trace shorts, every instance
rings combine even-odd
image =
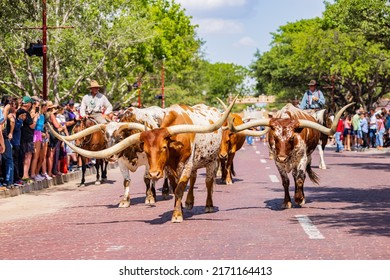
[[[363,137],[362,130],[356,130],[355,129],[354,134],[358,139],[362,139]]]
[[[34,130],[33,142],[35,143],[36,142],[42,142],[42,132],[38,130]]]
[[[353,135],[353,130],[351,128],[347,129],[349,128],[345,128],[343,134],[343,136],[352,135]]]
[[[21,143],[21,147],[23,152],[26,153],[34,153],[35,149],[34,148],[34,144],[33,142],[30,142],[26,143]]]

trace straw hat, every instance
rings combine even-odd
[[[101,88],[102,86],[98,84],[99,83],[95,80],[91,80],[89,88]]]
[[[316,86],[317,84],[316,80],[311,80],[308,84],[308,86]]]
[[[52,101],[47,101],[47,110],[53,109],[54,108],[53,112],[56,112],[58,107],[58,105],[53,103]]]

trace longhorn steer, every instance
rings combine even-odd
[[[67,140],[79,139],[98,132],[103,132],[108,143],[107,146],[110,147],[125,138],[134,133],[145,130],[145,127],[152,128],[158,128],[165,114],[164,109],[156,106],[140,109],[131,107],[124,112],[120,120],[122,122],[111,122],[107,124],[100,124],[86,129],[79,133],[63,137]],[[114,156],[117,160],[123,178],[124,194],[117,207],[130,207],[130,193],[131,177],[129,171],[134,172],[141,166],[145,165],[145,169],[144,180],[146,188],[146,193],[145,204],[154,204],[156,200],[155,184],[150,179],[148,175],[148,164],[145,153],[142,152],[136,144],[127,148]],[[169,187],[167,182],[164,182],[163,193],[164,198],[169,194]],[[132,121],[132,125],[128,123]]]
[[[304,183],[307,173],[312,182],[318,184],[319,180],[318,176],[311,168],[311,155],[317,146],[319,142],[321,134],[330,135],[334,134],[339,120],[342,114],[353,103],[344,107],[337,114],[330,129],[317,123],[312,116],[290,104],[288,104],[279,111],[274,118],[255,121],[236,127],[229,121],[230,128],[234,131],[241,131],[254,126],[264,125],[270,127],[269,138],[269,147],[281,177],[285,195],[282,208],[292,208],[291,200],[289,192],[289,183],[288,173],[292,172],[295,184],[295,192],[294,199],[297,204],[301,206],[305,203],[304,187]]]
[[[188,181],[190,180],[190,187],[186,201],[186,207],[191,209],[194,203],[193,188],[195,181],[197,169],[206,167],[206,185],[207,189],[206,212],[213,212],[213,207],[212,194],[215,182],[215,168],[221,141],[222,133],[221,127],[233,106],[234,102],[228,108],[221,116],[217,109],[201,105],[190,107],[183,105],[173,105],[168,109],[160,128],[149,130],[131,135],[117,144],[103,151],[97,152],[90,152],[77,148],[55,132],[56,136],[68,144],[78,153],[99,158],[105,158],[117,154],[130,146],[140,144],[141,149],[146,153],[149,165],[149,175],[155,181],[163,177],[164,171],[167,168],[177,183],[175,190],[175,205],[172,217],[172,222],[182,222],[183,218],[182,209],[182,197]]]
[[[123,177],[124,195],[120,202],[118,207],[130,207],[130,191],[131,179],[130,172],[134,172],[141,166],[145,166],[144,180],[146,188],[146,193],[145,204],[154,204],[156,200],[156,196],[155,183],[151,181],[149,174],[149,168],[146,156],[139,147],[139,145],[134,145],[127,148],[116,155],[121,173]],[[106,127],[106,136],[109,141],[108,146],[110,147],[131,135],[139,131],[128,127],[125,123],[133,122],[142,124],[148,128],[152,129],[160,126],[162,120],[165,115],[165,110],[156,106],[141,109],[132,107],[126,110],[123,114],[120,120],[120,123],[111,122]],[[165,179],[163,189],[163,196],[167,197],[169,193],[169,189],[167,181]]]
[[[242,147],[245,141],[245,136],[244,134],[232,132],[232,131],[228,129],[223,131],[221,145],[219,153],[219,159],[221,166],[222,173],[221,178],[222,182],[226,184],[233,184],[233,175],[235,175],[233,164],[233,160],[237,151]],[[237,114],[231,114],[234,119],[234,125],[238,125],[243,124],[242,118]],[[223,124],[227,126],[227,123]]]

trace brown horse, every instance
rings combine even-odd
[[[107,146],[107,141],[105,137],[104,131],[97,131],[93,133],[81,138],[75,140],[75,144],[79,147],[85,149],[85,150],[96,151],[104,150]],[[107,179],[107,171],[108,161],[105,159],[96,159],[96,165],[95,163],[96,173],[96,180],[95,184],[100,184]],[[95,120],[91,118],[87,118],[77,122],[77,123],[73,129],[73,133],[79,132],[89,127],[91,127],[97,124]],[[81,158],[82,166],[82,176],[80,186],[85,186],[85,173],[87,166],[87,158],[83,156],[79,155],[77,156]],[[100,179],[100,170],[102,175]]]

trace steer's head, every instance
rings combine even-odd
[[[219,156],[219,157],[222,161],[227,159],[229,154],[236,153],[236,151],[240,149],[244,141],[240,141],[240,138],[246,137],[242,135],[241,136],[236,133],[235,133],[230,130],[227,129],[223,131],[220,149]],[[242,119],[239,115],[235,114],[231,114],[231,115],[234,119],[234,125],[239,125],[243,123]],[[228,124],[227,120],[224,124],[226,127]]]
[[[142,132],[140,136],[141,148],[145,153],[147,157],[149,165],[149,175],[153,180],[157,180],[163,177],[164,173],[163,172],[165,167],[171,162],[178,162],[175,160],[180,160],[179,155],[184,155],[181,150],[184,146],[182,142],[175,139],[176,137],[172,136],[166,128],[161,128],[159,129],[155,129],[148,131]],[[189,134],[180,135],[180,139],[184,137]]]
[[[299,127],[299,121],[292,119],[282,119],[275,118],[271,119],[269,124],[271,129],[269,133],[269,145],[274,155],[276,161],[280,162],[284,162],[288,160],[294,149],[294,147],[298,145],[300,138],[300,134],[303,129]]]

